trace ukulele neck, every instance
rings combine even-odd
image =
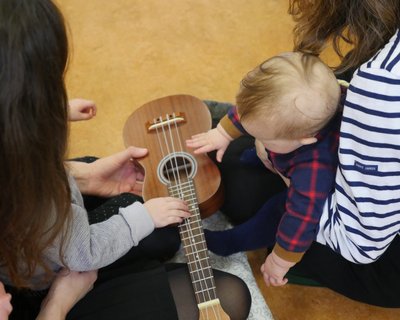
[[[209,255],[205,239],[195,187],[192,179],[187,179],[186,181],[167,186],[170,196],[179,198],[186,201],[192,215],[179,225],[180,235],[186,257],[192,283],[196,298],[197,304],[200,305],[217,299],[215,283],[211,266],[209,260]]]

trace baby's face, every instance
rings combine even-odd
[[[279,139],[275,138],[274,131],[274,126],[267,126],[260,121],[243,122],[242,125],[247,132],[262,143],[266,149],[272,152],[282,154],[286,154],[291,152],[297,149],[303,145],[300,140],[292,139]]]

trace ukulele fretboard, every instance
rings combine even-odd
[[[198,304],[217,299],[215,283],[211,266],[209,260],[209,255],[205,239],[194,183],[192,179],[188,179],[179,183],[168,185],[168,191],[170,196],[179,198],[186,201],[192,216],[179,225],[180,235],[184,250],[196,298]]]

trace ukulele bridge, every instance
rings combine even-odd
[[[161,116],[158,118],[153,120],[153,122],[148,121],[146,124],[147,131],[150,132],[154,130],[156,130],[163,127],[170,127],[171,125],[175,125],[181,123],[186,123],[186,118],[184,112],[180,112],[176,114],[175,113],[171,114],[166,114],[164,118]]]

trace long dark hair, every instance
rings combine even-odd
[[[50,271],[43,258],[43,252],[55,239],[58,235],[67,234],[70,216],[70,191],[63,162],[65,156],[68,132],[67,117],[67,99],[64,81],[64,74],[68,57],[68,42],[63,18],[57,7],[49,0],[1,0],[0,9],[0,228],[0,264],[7,269],[14,286],[26,286],[37,267],[43,267],[49,275]]]
[[[336,52],[342,59],[341,64],[336,68],[339,73],[350,69],[354,69],[371,58],[394,34],[400,26],[400,0],[290,0],[289,12],[297,23],[294,30],[295,40],[295,50],[302,51],[308,53],[319,54],[328,42],[332,41],[333,47]],[[342,40],[352,45],[352,49],[347,55],[343,55],[340,44]]]

